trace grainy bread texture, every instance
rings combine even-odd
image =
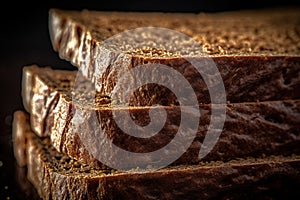
[[[75,82],[77,71],[61,70],[57,70],[55,72],[47,67],[41,69],[37,67],[24,68],[22,76],[22,96],[23,104],[26,110],[30,111],[31,125],[35,133],[42,137],[46,136],[50,136],[49,130],[50,131],[52,126],[51,122],[46,121],[47,119],[52,120],[52,115],[53,113],[44,108],[51,108],[57,104],[57,100],[59,95],[59,91],[64,91],[69,90],[70,92],[73,85],[71,84]],[[51,79],[48,77],[56,77]]]
[[[241,11],[209,14],[149,13],[134,13],[85,11],[70,11],[51,9],[49,15],[49,29],[54,50],[59,52],[60,57],[69,61],[75,66],[79,67],[83,74],[95,83],[96,89],[103,95],[111,96],[115,87],[126,72],[139,66],[150,64],[162,64],[178,71],[188,80],[195,92],[200,103],[207,103],[211,101],[207,86],[188,58],[195,58],[199,63],[214,62],[223,80],[226,91],[227,100],[231,102],[247,102],[290,99],[300,98],[300,16],[300,11],[295,9],[248,11]],[[158,104],[167,105],[178,104],[178,100],[174,96],[167,88],[152,84],[148,84],[133,92],[122,86],[120,90],[131,97],[129,102],[121,95],[116,97],[117,104],[142,105],[149,105]],[[121,33],[129,30],[148,26],[168,29],[180,32],[194,39],[204,49],[193,48],[194,43],[189,40],[181,41],[176,33],[158,32],[141,29],[133,35]],[[160,75],[159,79],[165,79],[165,75]],[[185,98],[190,99],[189,94]],[[133,80],[128,80],[130,84]]]
[[[95,130],[94,122],[99,122],[96,128],[103,131],[106,136],[116,145],[131,152],[150,152],[163,147],[174,139],[174,135],[179,134],[188,135],[190,129],[182,133],[178,133],[180,121],[182,114],[179,106],[168,106],[153,108],[157,110],[165,110],[167,114],[166,122],[157,135],[147,138],[137,138],[123,132],[116,123],[112,112],[117,113],[126,125],[126,110],[130,111],[132,121],[141,126],[150,123],[149,112],[149,107],[110,107],[109,99],[100,96],[95,98],[94,102],[100,102],[99,104],[77,103],[76,99],[72,99],[72,88],[76,72],[58,71],[36,66],[26,66],[23,70],[23,94],[24,104],[31,116],[31,127],[39,136],[50,136],[53,146],[60,152],[65,153],[72,158],[95,167],[99,167],[103,164],[95,157],[99,154],[106,155],[109,151],[101,147],[104,145],[100,140],[97,144],[96,139],[101,134]],[[278,101],[226,104],[226,117],[223,130],[216,144],[210,153],[201,160],[208,161],[220,160],[225,161],[240,157],[268,155],[289,155],[293,153],[300,153],[300,142],[299,138],[300,128],[300,100],[286,100]],[[198,130],[195,138],[186,152],[172,164],[191,164],[199,161],[198,154],[207,132],[211,116],[211,105],[198,105],[201,113]],[[74,115],[78,112],[84,112],[85,123],[77,127]],[[100,149],[93,155],[87,150],[86,145],[94,146]],[[191,108],[186,114],[189,119],[196,118]],[[140,162],[149,164],[149,159],[146,155]],[[174,156],[178,150],[170,151],[165,156]],[[89,90],[82,91],[82,96],[89,96]],[[114,151],[111,156],[119,155],[120,151]],[[151,119],[159,119],[159,113]],[[135,163],[127,163],[130,168]],[[123,162],[122,157],[116,162]],[[182,147],[178,143],[178,148]],[[34,92],[28,89],[32,88]]]
[[[40,196],[44,199],[126,199],[244,199],[253,199],[294,198],[299,196],[300,174],[300,157],[295,155],[286,157],[280,156],[270,156],[263,159],[259,158],[253,158],[234,160],[225,163],[221,162],[199,163],[195,165],[170,167],[152,172],[139,173],[133,172],[119,172],[107,168],[99,169],[95,169],[87,165],[82,165],[76,161],[56,151],[51,144],[48,138],[42,138],[38,137],[31,131],[29,121],[28,115],[21,111],[15,111],[13,121],[15,138],[26,138],[27,143],[14,142],[14,148],[19,150],[25,152],[25,157],[21,157],[16,154],[16,159],[21,163],[27,164],[27,174],[28,178],[37,190]]]

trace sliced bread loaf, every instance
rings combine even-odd
[[[67,156],[56,151],[51,144],[49,138],[42,138],[38,137],[31,131],[29,121],[28,115],[21,111],[15,111],[13,120],[14,132],[13,130],[15,152],[27,152],[21,156],[15,153],[18,162],[27,165],[27,177],[36,188],[41,198],[46,199],[125,199],[242,199],[253,199],[257,198],[262,199],[294,198],[300,195],[299,187],[300,183],[300,157],[296,155],[286,157],[280,156],[273,156],[262,158],[252,158],[233,160],[226,162],[213,162],[207,163],[203,162],[193,165],[185,165],[169,167],[157,171],[141,173],[135,172],[119,172],[108,168],[96,169],[89,166],[81,164]]]
[[[97,156],[102,155],[117,156],[122,150],[117,150],[112,153],[105,148],[106,144],[96,139],[101,136],[100,132],[108,137],[112,144],[128,151],[138,153],[152,152],[163,147],[171,142],[177,134],[190,138],[192,130],[187,130],[183,132],[178,131],[183,114],[179,106],[167,106],[152,108],[157,111],[166,110],[166,121],[156,135],[146,138],[131,136],[133,131],[125,132],[116,123],[113,112],[126,123],[130,122],[126,118],[128,109],[132,121],[142,127],[159,119],[160,112],[150,119],[149,112],[150,107],[111,107],[107,97],[95,96],[94,100],[97,104],[81,103],[72,98],[72,87],[74,83],[76,72],[72,72],[34,66],[26,66],[23,70],[23,98],[25,106],[30,114],[32,130],[41,136],[50,136],[53,146],[60,152],[66,153],[69,157],[98,168],[102,164]],[[224,127],[218,140],[211,152],[201,160],[207,161],[219,160],[225,161],[240,157],[244,158],[249,156],[258,157],[264,155],[289,155],[293,153],[300,153],[300,100],[286,100],[284,101],[274,101],[247,103],[234,103],[226,105],[226,116]],[[201,115],[197,127],[195,136],[191,141],[189,148],[172,164],[190,164],[199,162],[199,150],[206,147],[202,145],[210,124],[211,116],[211,105],[199,105]],[[182,146],[180,142],[173,151],[164,152],[161,156],[170,157],[181,151]],[[139,161],[151,166],[151,158],[146,155]],[[183,113],[192,121],[196,116],[191,108],[188,113]],[[125,158],[120,158],[116,162],[124,163],[131,167],[136,163],[123,162]],[[75,115],[79,112],[83,112],[84,124]],[[89,90],[82,91],[82,96],[89,96]]]
[[[299,10],[295,9],[226,12],[210,14],[206,13],[194,14],[172,13],[99,12],[95,11],[70,11],[51,9],[49,15],[49,25],[52,44],[55,51],[59,52],[60,57],[69,61],[80,69],[86,77],[95,82],[96,88],[102,95],[111,96],[115,93],[116,86],[127,72],[139,66],[145,65],[148,71],[152,64],[167,66],[180,72],[193,88],[198,99],[199,103],[209,103],[211,100],[207,83],[196,68],[193,59],[197,61],[202,69],[206,67],[208,63],[210,69],[215,65],[224,83],[227,99],[231,102],[249,102],[273,100],[295,99],[300,97],[300,56],[299,51],[300,47]],[[160,104],[165,105],[178,104],[178,100],[173,96],[175,95],[166,88],[162,86],[147,84],[134,91],[128,91],[123,86],[119,91],[132,96],[129,102],[121,95],[115,99],[121,104],[128,103],[132,105],[147,105]],[[137,83],[142,76],[153,76],[148,73],[135,76]],[[160,75],[159,79],[165,79],[165,75]],[[186,99],[191,98],[187,94]]]

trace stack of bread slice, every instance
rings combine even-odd
[[[242,11],[208,14],[110,12],[88,11],[69,11],[54,9],[49,11],[49,31],[54,50],[58,52],[60,57],[71,62],[74,66],[78,67],[78,71],[59,70],[37,65],[23,67],[22,93],[23,103],[26,111],[16,111],[14,115],[13,128],[13,136],[15,157],[20,166],[27,166],[27,176],[43,199],[227,199],[292,197],[300,194],[300,31],[300,13],[297,9]],[[114,93],[117,85],[126,93],[133,80],[123,80],[122,75],[141,66],[162,66],[179,71],[193,88],[194,94],[187,93],[183,101],[178,101],[175,94],[167,88],[154,84],[146,84],[130,93],[130,98]],[[225,101],[218,104],[217,108],[223,107],[225,112],[213,118],[213,99],[222,99],[218,92],[213,93],[205,78],[194,69],[190,57],[199,62],[212,61],[218,70],[225,92]],[[189,138],[192,128],[180,129],[184,117],[196,123],[196,131],[186,149],[179,142],[175,148],[163,151],[160,157],[147,155],[173,142],[179,133],[181,138]],[[165,122],[157,134],[146,137],[137,137],[134,132],[141,129],[129,129],[125,131],[116,120],[116,116],[128,128],[132,122],[137,126],[144,127],[161,119],[161,115],[166,116]],[[213,122],[223,117],[224,121],[219,136],[207,154],[201,157],[198,153],[207,148],[205,140]],[[201,53],[195,51],[189,41],[182,42],[175,31],[187,36],[202,47]],[[165,165],[152,170],[160,160],[177,157]],[[183,107],[181,103],[193,98],[193,94],[198,103]],[[151,71],[151,74],[139,74],[141,79],[145,76],[164,78]],[[128,159],[124,152],[143,155]],[[99,136],[97,129],[113,143],[107,144],[103,136]],[[200,115],[194,112],[195,107],[199,108]],[[117,146],[116,151],[111,151],[112,146]],[[136,30],[132,36],[128,30]],[[107,162],[106,157],[113,158]]]

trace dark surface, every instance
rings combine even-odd
[[[18,178],[20,174],[14,160],[12,148],[11,131],[12,113],[16,110],[23,109],[20,92],[21,82],[21,70],[24,65],[37,64],[43,66],[50,65],[55,68],[74,69],[68,62],[61,60],[51,47],[48,32],[48,12],[49,8],[73,9],[79,10],[84,9],[122,11],[148,11],[191,12],[211,12],[244,9],[256,9],[268,7],[288,6],[295,5],[299,6],[299,2],[294,2],[290,0],[286,0],[281,2],[251,0],[253,1],[237,1],[197,0],[174,1],[169,0],[161,1],[156,0],[146,1],[118,1],[114,0],[104,1],[96,0],[68,1],[59,0],[55,1],[38,1],[34,3],[30,1],[8,1],[5,5],[1,5],[1,35],[0,56],[1,54],[0,67],[0,89],[1,93],[0,106],[0,199],[34,199],[31,185],[23,187]]]

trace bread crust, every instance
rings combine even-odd
[[[41,138],[36,136],[30,129],[29,118],[23,111],[17,111],[14,116],[14,126],[17,127],[13,133],[27,138],[27,145],[15,143],[13,148],[28,152],[25,158],[27,166],[29,179],[43,199],[211,199],[272,198],[292,198],[299,196],[300,172],[300,160],[299,156],[273,156],[262,158],[252,158],[233,160],[226,162],[201,162],[195,165],[185,165],[169,167],[152,172],[136,173],[138,172],[119,172],[107,168],[99,169],[95,169],[89,166],[80,164],[76,161],[56,151],[51,144],[49,138]],[[17,133],[20,129],[23,132]]]
[[[83,11],[71,12],[54,9],[49,11],[49,22],[50,32],[53,49],[58,52],[61,58],[69,61],[83,72],[85,76],[94,82],[96,88],[102,95],[111,96],[116,85],[125,73],[132,69],[145,64],[159,64],[167,66],[178,71],[188,80],[196,95],[199,103],[210,103],[209,91],[202,77],[193,66],[188,58],[193,57],[201,63],[205,60],[216,66],[224,83],[227,100],[231,102],[249,102],[290,99],[298,99],[300,95],[299,89],[300,85],[300,65],[299,42],[299,11],[295,10],[244,12],[228,13],[211,15],[151,13],[118,13]],[[195,56],[191,50],[190,55],[181,51],[188,49],[188,45],[181,44],[179,51],[179,56],[173,56],[167,52],[156,55],[154,50],[142,50],[143,42],[139,45],[139,41],[147,40],[147,36],[142,35],[136,39],[136,43],[124,39],[124,43],[109,48],[103,44],[107,39],[124,31],[145,26],[161,27],[181,32],[194,39],[202,46],[210,45],[211,50],[203,50],[205,55]],[[117,96],[118,103],[138,106],[158,104],[167,105],[175,105],[179,102],[170,91],[163,87],[148,85],[133,93],[130,103],[121,96]],[[132,90],[127,92],[126,87],[122,87],[122,92],[131,94]],[[185,98],[190,99],[190,95]]]
[[[45,70],[36,66],[28,66],[23,69],[25,74],[32,73],[30,77],[35,77],[38,81],[28,81],[24,87],[36,88],[35,92],[22,93],[25,95],[38,94],[38,98],[32,95],[28,112],[31,114],[31,123],[32,129],[39,135],[49,134],[54,147],[58,150],[79,161],[95,167],[99,167],[103,164],[89,152],[86,147],[87,144],[101,145],[103,144],[95,142],[95,137],[89,137],[91,132],[95,130],[94,122],[99,121],[99,127],[112,142],[116,145],[131,152],[150,152],[163,147],[171,141],[177,132],[180,123],[181,111],[179,106],[172,106],[158,107],[153,109],[160,110],[164,109],[168,115],[164,126],[157,135],[146,139],[138,138],[133,137],[123,132],[116,123],[113,116],[113,111],[123,119],[126,115],[126,111],[129,109],[132,119],[136,124],[141,125],[149,123],[149,107],[111,107],[108,103],[99,107],[78,105],[72,101],[70,85],[74,79],[74,74],[69,74],[70,82],[67,81],[68,76],[62,76],[62,72],[49,69]],[[201,160],[206,161],[211,161],[220,160],[225,161],[240,157],[246,157],[250,156],[257,157],[263,155],[287,155],[300,152],[299,138],[300,128],[300,100],[286,100],[284,101],[275,101],[239,103],[230,103],[226,104],[226,117],[223,129],[218,141],[211,152]],[[172,164],[190,164],[199,162],[198,154],[210,123],[211,111],[211,105],[200,104],[199,107],[201,113],[198,130],[196,136],[189,149],[177,160]],[[74,123],[74,114],[77,112],[83,112],[86,123],[84,123],[78,127]],[[59,76],[63,77],[64,81],[64,88],[59,84],[60,80]],[[191,118],[195,117],[193,111],[186,114]],[[45,128],[38,129],[34,126],[38,125]],[[83,133],[85,141],[80,137]],[[176,152],[169,152],[171,156]],[[50,99],[53,104],[47,103]],[[36,132],[38,130],[44,130],[43,132]],[[56,100],[52,101],[54,95]],[[34,84],[38,82],[38,87]],[[100,146],[96,146],[103,150]],[[101,153],[105,153],[104,149]],[[147,159],[145,156],[145,164]]]

